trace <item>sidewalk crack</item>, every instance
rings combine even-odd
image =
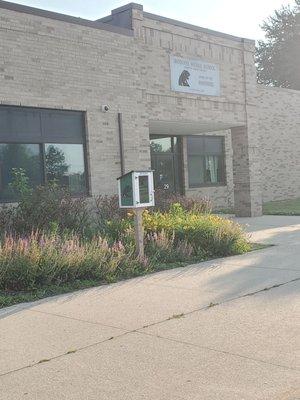
[[[278,364],[269,363],[269,362],[237,354],[211,348],[198,345],[191,343],[152,334],[145,332],[144,329],[164,323],[174,319],[174,316],[146,325],[142,327],[131,330],[126,330],[123,328],[106,325],[96,322],[82,320],[71,317],[34,310],[29,310],[32,312],[37,312],[75,320],[83,322],[95,324],[122,330],[124,332],[114,336],[76,349],[76,352],[72,351],[68,351],[46,359],[40,360],[31,364],[12,370],[0,374],[0,377],[4,377],[13,373],[44,364],[47,360],[47,363],[65,356],[71,356],[74,354],[87,349],[127,335],[133,333],[143,334],[187,345],[205,349],[216,352],[234,356],[246,359],[292,370],[299,370],[293,368]],[[252,292],[229,299],[219,303],[211,303],[203,307],[189,311],[185,313],[175,314],[176,318],[180,315],[181,318],[199,311],[204,311],[214,307],[218,307],[224,304],[243,298],[248,297],[286,285],[300,280],[300,277],[289,281],[277,284]]]

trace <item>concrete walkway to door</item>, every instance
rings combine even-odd
[[[28,399],[33,400],[138,400],[145,399],[168,400],[295,400],[300,398],[300,363],[299,354],[300,336],[300,303],[299,298],[300,280],[300,217],[266,217],[242,219],[241,223],[248,223],[247,230],[251,232],[252,240],[277,245],[240,256],[226,258],[162,272],[149,276],[47,299],[0,310],[0,400]]]

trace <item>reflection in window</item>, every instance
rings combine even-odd
[[[203,185],[205,181],[204,177],[203,158],[202,156],[198,156],[191,155],[188,159],[188,166],[189,186],[192,187],[196,187],[199,185]]]
[[[203,136],[193,136],[187,138],[188,165],[189,187],[198,187],[208,185],[215,185],[225,183],[225,167],[224,162],[223,137],[217,136],[213,137]]]
[[[151,137],[150,140],[150,146],[151,152],[156,153],[170,153],[173,151],[172,148],[172,138],[170,137],[160,137],[154,138],[156,137]]]
[[[17,199],[10,185],[13,179],[13,168],[20,169],[22,168],[29,179],[29,186],[34,187],[42,183],[42,173],[40,151],[40,146],[37,144],[0,144],[0,201],[13,201]]]
[[[166,137],[155,135],[150,135],[151,157],[151,166],[154,171],[154,186],[158,188],[170,191],[170,192],[181,191],[181,172],[182,168],[181,153],[181,141],[179,137],[171,136]]]
[[[78,194],[86,192],[85,171],[83,144],[45,144],[45,157],[46,175],[47,181],[55,181],[60,185],[69,189],[72,194]]]
[[[212,155],[214,156],[205,156],[205,164],[206,178],[206,182],[209,183],[218,183],[219,181],[219,169],[220,171],[219,162],[219,158],[220,157]]]
[[[84,137],[85,133],[84,122],[84,113],[77,111],[54,110],[35,108],[0,105],[0,201],[14,201],[18,200],[10,184],[13,178],[13,169],[23,169],[32,187],[55,180],[60,184],[68,188],[72,194],[81,194],[86,192],[86,184],[84,158]]]
[[[150,202],[149,193],[149,186],[148,176],[142,176],[144,175],[140,176],[139,177],[139,187],[140,199],[140,203],[148,203]]]

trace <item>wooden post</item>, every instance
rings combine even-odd
[[[142,214],[144,209],[142,208],[137,208],[135,209],[134,210],[134,215],[135,233],[136,247],[137,255],[141,258],[145,257],[144,256],[144,234],[142,222]]]

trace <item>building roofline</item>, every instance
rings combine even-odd
[[[177,26],[193,30],[212,35],[220,37],[227,39],[233,40],[238,42],[242,42],[255,43],[255,41],[256,40],[239,37],[221,32],[205,28],[173,19],[154,14],[146,12],[143,13],[143,14],[145,18],[151,19],[156,21],[163,22]]]
[[[54,12],[37,8],[0,0],[0,9],[5,9],[18,12],[46,18],[60,21],[68,23],[75,24],[88,27],[107,31],[128,36],[133,36],[133,30],[104,23],[100,21],[94,21],[68,15]]]
[[[138,10],[143,11],[143,5],[137,3],[131,2],[119,7],[112,10],[111,9],[111,14],[116,14],[125,11],[129,9],[134,9]]]
[[[126,27],[106,23],[109,22],[113,15],[129,9],[137,9],[143,11],[143,7],[142,5],[135,3],[130,3],[113,10],[111,15],[94,21],[59,13],[37,8],[0,0],[0,8],[18,12],[56,20],[64,22],[112,32],[128,36],[133,36],[134,34],[133,30]],[[188,29],[216,36],[238,42],[255,43],[255,40],[239,37],[221,32],[205,28],[184,22],[177,20],[154,14],[144,11],[143,14],[146,18],[166,23]]]
[[[262,83],[258,83],[257,86],[257,87],[259,90],[263,90],[278,91],[282,91],[293,93],[300,96],[300,90],[298,89],[289,88],[285,87],[281,87],[268,85]]]

